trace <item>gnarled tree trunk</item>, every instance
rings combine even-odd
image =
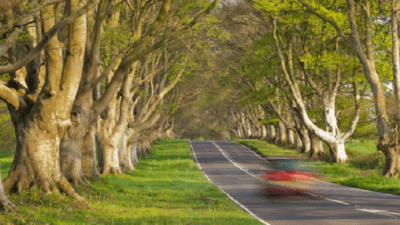
[[[69,195],[76,197],[78,200],[85,201],[74,190],[68,181],[62,173],[60,167],[59,152],[61,139],[68,126],[71,125],[70,114],[82,74],[83,59],[86,37],[86,17],[81,15],[69,28],[67,53],[63,66],[63,59],[57,37],[53,37],[49,42],[46,54],[47,61],[46,66],[47,79],[35,103],[21,107],[16,110],[13,106],[9,106],[17,140],[16,152],[12,167],[7,178],[4,182],[5,191],[19,192],[23,189],[27,188],[36,187],[41,188],[45,193],[59,192],[60,189]],[[45,32],[55,25],[52,9],[48,8],[43,11],[43,15],[47,18],[43,22]],[[68,6],[68,13],[70,14],[78,9],[84,2],[76,0],[70,0]]]

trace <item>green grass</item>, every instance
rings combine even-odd
[[[373,140],[359,139],[356,139],[352,140],[346,141],[345,146],[347,152],[356,150],[357,151],[360,153],[371,153],[376,151],[376,146],[378,142],[378,140]]]
[[[248,147],[254,151],[261,155],[270,157],[273,156],[298,156],[302,155],[297,152],[290,149],[285,149],[278,146],[264,141],[249,139],[234,139],[232,140],[240,143]]]
[[[400,195],[400,178],[386,178],[381,176],[383,169],[385,159],[383,153],[376,150],[376,140],[353,140],[346,142],[345,146],[349,159],[348,163],[340,164],[331,164],[322,160],[314,161],[312,166],[322,175],[322,178],[330,182],[353,187],[369,190]],[[298,151],[290,149],[285,149],[276,145],[259,140],[246,140],[235,139],[234,141],[241,143],[256,151],[263,156],[299,156]],[[324,159],[329,159],[329,150],[325,148],[326,155]]]
[[[162,140],[155,145],[147,158],[140,158],[140,163],[136,165],[136,172],[132,174],[102,176],[102,182],[92,182],[93,188],[81,186],[77,188],[78,193],[88,201],[90,208],[85,207],[76,202],[69,197],[54,195],[41,196],[40,192],[28,191],[18,195],[13,195],[9,198],[19,207],[19,212],[15,214],[8,214],[0,215],[0,224],[144,224],[260,224],[257,220],[243,211],[214,185],[208,182],[191,157],[188,140]],[[1,158],[3,175],[8,170],[11,164],[12,158]]]

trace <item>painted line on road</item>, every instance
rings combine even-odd
[[[400,215],[400,213],[391,212],[384,210],[366,209],[362,209],[356,208],[356,210],[361,211],[389,216],[389,217],[398,218],[398,217],[392,215]],[[248,172],[248,170],[242,167],[240,164],[236,163],[232,160],[230,160],[230,157],[226,155],[222,149],[215,143],[211,141],[221,152],[229,161],[243,171],[252,176],[258,179],[260,179],[260,178]],[[345,186],[345,187],[365,192],[372,192],[381,194],[389,196],[393,196],[393,194],[376,192],[368,190],[358,188],[350,187]],[[342,201],[328,198],[323,198],[326,200],[346,205],[350,205],[351,204]],[[263,158],[254,152],[254,151],[243,145],[245,148],[252,152],[257,156],[262,159],[270,163],[267,159]],[[316,197],[320,197],[320,196],[310,193],[306,193],[309,195]],[[323,182],[335,186],[341,186],[339,185],[328,182]],[[233,142],[236,143],[238,142]],[[322,182],[324,181],[319,181]]]
[[[331,201],[346,205],[350,205],[351,204],[342,201],[328,198],[325,198],[323,199]]]
[[[321,196],[311,193],[305,193],[307,194],[314,197],[319,197]]]
[[[266,225],[271,225],[256,215],[246,207],[236,200],[223,190],[217,185],[213,182],[211,180],[204,171],[203,171],[201,166],[198,161],[193,147],[191,142],[190,141],[190,145],[193,155],[198,166],[208,180],[209,182],[214,184],[224,193],[233,201],[240,207],[248,213],[259,221],[263,224]]]
[[[224,156],[226,158],[233,164],[240,169],[250,175],[260,180],[264,181],[264,180],[248,172],[248,170],[244,168],[239,164],[232,160],[230,158],[225,152],[225,151],[220,148],[214,141],[211,141],[219,150]],[[342,201],[328,198],[325,198],[325,200],[327,200],[338,203],[346,205],[350,205],[351,204]],[[316,197],[317,195],[312,194],[308,193],[306,193],[312,196]],[[254,153],[251,149],[248,150],[252,151]]]
[[[353,187],[348,186],[344,186],[328,182],[324,181],[319,181],[325,183],[331,186],[335,186],[344,187],[346,188],[355,190],[365,192],[373,193],[379,195],[381,195],[389,197],[399,197],[398,195],[389,193],[378,192],[364,189]]]
[[[257,179],[265,182],[266,181],[261,178],[255,175],[250,173],[246,168],[242,166],[238,163],[231,159],[229,155],[227,155],[227,153],[218,146],[220,145],[218,145],[213,141],[211,141],[218,149],[223,155],[226,159],[227,159],[233,164],[240,169],[246,173]]]
[[[191,142],[190,143],[190,147],[192,151],[193,155],[198,167],[199,167],[199,168],[203,173],[208,180],[209,182],[213,183],[207,175],[203,170],[201,166],[198,162],[194,149]]]
[[[397,213],[389,212],[385,210],[381,210],[367,209],[360,209],[356,208],[356,210],[361,211],[377,214],[379,214],[387,216],[394,218],[399,218],[396,216],[392,216],[395,215],[400,215],[400,213]]]
[[[265,158],[262,157],[254,151],[249,148],[246,146],[237,142],[231,141],[227,141],[230,142],[237,143],[243,146],[244,146],[244,148],[256,155],[256,156],[270,164],[272,163],[270,162]]]

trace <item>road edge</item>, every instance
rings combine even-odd
[[[235,199],[223,190],[217,185],[211,181],[211,180],[208,176],[202,169],[201,165],[199,164],[194,150],[192,145],[192,141],[190,141],[190,149],[194,158],[195,161],[198,167],[202,172],[207,179],[208,181],[216,186],[224,193],[236,204],[243,210],[245,211],[255,218],[260,222],[265,225],[272,225],[262,219],[256,215],[250,210]],[[208,141],[214,144],[215,145],[212,141]]]

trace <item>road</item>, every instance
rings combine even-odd
[[[342,186],[320,181],[315,186],[315,194],[291,195],[278,198],[267,197],[263,191],[265,183],[260,177],[263,171],[268,169],[268,162],[246,147],[236,142],[222,141],[193,141],[191,145],[193,155],[200,168],[208,179],[215,184],[243,209],[265,224],[278,225],[299,224],[349,224],[353,225],[360,224],[374,224],[400,224],[400,196],[363,190]]]

